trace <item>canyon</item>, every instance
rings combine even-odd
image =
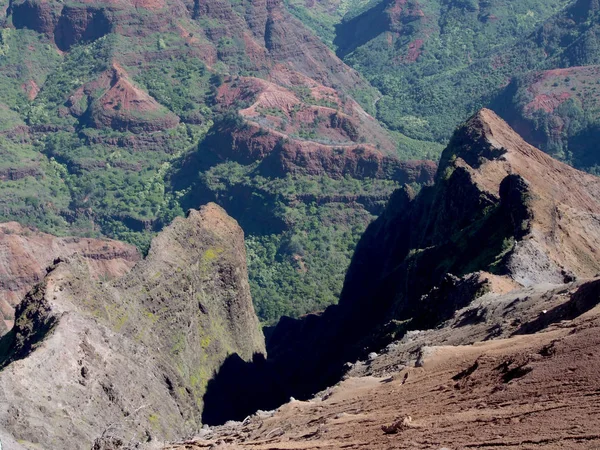
[[[115,279],[93,279],[94,267],[78,252],[57,258],[16,309],[14,328],[2,338],[0,439],[23,448],[66,446],[73,448],[161,448],[384,448],[392,444],[403,448],[471,448],[536,446],[583,448],[596,441],[596,334],[600,297],[596,251],[600,237],[600,180],[555,160],[528,144],[491,110],[482,110],[458,128],[440,161],[434,184],[415,194],[408,186],[395,192],[384,211],[362,236],[347,274],[340,304],[298,319],[284,318],[263,337],[250,298],[243,234],[239,225],[214,203],[177,219],[154,239],[148,255]],[[485,430],[494,425],[494,437]]]
[[[0,22],[0,447],[21,450],[60,448],[94,450],[237,448],[287,449],[388,448],[589,448],[598,444],[598,338],[600,291],[600,189],[598,149],[599,0],[452,0],[315,1],[293,0],[100,0],[6,0]]]

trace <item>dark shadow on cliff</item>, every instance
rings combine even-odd
[[[335,26],[335,32],[334,45],[338,48],[337,53],[337,57],[343,58],[358,48],[374,39],[382,33],[388,30],[390,23],[385,11],[389,5],[389,1],[382,1],[358,16]]]
[[[501,187],[503,202],[490,205],[476,201],[478,192],[469,192],[469,183],[462,171],[457,170],[448,182],[450,189],[461,192],[450,199],[458,217],[463,218],[464,224],[453,223],[457,230],[452,229],[445,219],[454,215],[447,210],[436,226],[420,234],[430,220],[430,211],[441,210],[435,206],[449,200],[447,196],[441,198],[436,188],[424,188],[416,199],[405,189],[397,191],[391,199],[385,212],[369,226],[359,242],[348,271],[339,303],[318,314],[310,314],[298,319],[283,317],[274,329],[269,330],[267,342],[268,359],[246,363],[236,356],[230,357],[209,384],[205,398],[203,423],[219,424],[232,419],[241,420],[260,409],[267,410],[275,408],[292,397],[305,401],[320,391],[337,383],[343,376],[349,364],[365,358],[370,350],[377,351],[409,330],[431,328],[451,317],[455,310],[465,306],[482,287],[477,276],[463,279],[448,274],[463,275],[489,266],[501,251],[505,239],[514,233],[511,215],[520,224],[528,211],[520,211],[513,197],[522,197],[520,179],[507,178]],[[415,254],[409,252],[413,248],[428,248]],[[487,242],[487,251],[482,251],[480,242]],[[486,214],[478,214],[485,205]],[[445,237],[452,235],[456,240]]]
[[[268,360],[257,356],[252,362],[246,363],[237,355],[230,356],[209,383],[204,398],[203,422],[212,425],[221,424],[229,420],[241,420],[259,410],[271,410],[288,401],[290,397],[305,400],[339,381],[347,369],[346,363],[355,361],[363,356],[370,346],[364,340],[382,320],[382,312],[387,308],[359,311],[332,306],[320,314],[313,314],[297,319],[283,317],[274,329],[270,330],[267,341]]]
[[[202,418],[202,422],[209,425],[217,425],[222,424],[229,420],[235,420],[240,421],[260,409],[267,410],[274,409],[287,401],[286,390],[276,375],[272,362],[267,362],[262,354],[255,354],[252,362],[246,362],[236,354],[232,354],[225,361],[214,378],[209,381],[204,399],[204,406]]]

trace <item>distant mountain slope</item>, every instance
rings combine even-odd
[[[589,65],[535,72],[516,78],[498,97],[493,103],[494,108],[521,134],[530,142],[552,155],[569,162],[575,166],[598,174],[598,167],[600,163],[600,155],[596,144],[600,138],[600,65]]]
[[[579,75],[588,80],[585,70],[578,72],[576,68],[598,64],[600,58],[598,2],[594,0],[560,1],[504,1],[494,2],[472,1],[441,2],[432,0],[388,0],[372,3],[345,16],[336,27],[335,45],[339,56],[369,79],[384,95],[377,103],[377,117],[390,127],[415,138],[442,141],[449,137],[455,125],[483,106],[492,107],[541,149],[578,167],[592,170],[599,160],[592,149],[598,126],[597,113],[594,104],[598,94],[589,85],[585,90],[586,99],[571,92],[573,98],[551,112],[533,107],[524,110],[526,100],[537,88],[534,80],[544,71],[573,67],[573,83],[568,89],[577,89]],[[547,96],[567,96],[561,89],[546,85],[543,89]]]
[[[492,2],[474,0],[449,2],[433,0],[386,0],[376,3],[364,12],[346,17],[337,27],[335,43],[339,55],[349,64],[367,77],[385,95],[378,103],[378,115],[387,125],[416,137],[432,139],[446,139],[460,120],[489,94],[489,89],[499,88],[515,66],[503,73],[492,63],[480,62],[485,58],[504,53],[513,46],[518,45],[543,22],[569,4],[570,0],[543,1],[535,0],[519,1],[507,0]]]
[[[177,191],[182,192],[181,203],[185,209],[207,201],[218,202],[237,218],[247,232],[254,302],[261,317],[272,322],[284,314],[296,316],[309,311],[320,310],[337,301],[346,268],[359,234],[382,208],[394,189],[401,184],[422,185],[432,181],[436,166],[432,161],[401,161],[395,154],[393,138],[353,100],[294,72],[279,69],[271,74],[271,81],[250,77],[230,77],[215,92],[216,108],[235,109],[236,115],[227,114],[218,118],[196,151],[188,154],[174,165],[171,181]]]
[[[12,0],[5,5],[6,15],[0,35],[0,181],[0,221],[16,220],[54,234],[118,238],[147,251],[152,235],[189,209],[212,199],[230,208],[230,198],[242,198],[236,176],[226,161],[234,152],[230,129],[221,125],[231,119],[235,129],[238,112],[249,107],[243,93],[231,88],[227,103],[217,99],[219,91],[239,80],[260,80],[308,104],[299,114],[286,117],[290,133],[300,138],[285,153],[290,164],[262,166],[261,173],[251,170],[263,157],[251,153],[243,162],[251,185],[269,184],[269,200],[246,203],[245,216],[260,217],[267,208],[274,218],[253,229],[249,240],[268,239],[274,250],[268,258],[261,252],[251,270],[256,299],[273,297],[263,285],[283,285],[287,293],[278,295],[277,305],[263,319],[276,320],[282,312],[298,315],[336,300],[355,241],[395,187],[408,180],[394,171],[378,173],[378,185],[387,184],[388,188],[373,187],[369,170],[358,176],[348,169],[327,171],[321,163],[300,174],[293,169],[314,160],[312,150],[326,148],[325,160],[331,152],[322,142],[345,143],[349,140],[379,155],[379,147],[397,167],[401,159],[438,154],[441,147],[386,132],[353,98],[372,109],[378,94],[365,79],[346,65],[304,25],[288,13],[280,0],[231,2],[224,0],[181,1],[177,0],[116,0],[64,2],[49,0]],[[202,144],[206,136],[230,147],[220,149],[222,158],[208,174],[206,165],[178,180],[182,164],[209,146]],[[321,249],[310,263],[298,259],[298,245],[290,245],[311,229],[311,239],[336,242],[331,250]],[[297,183],[309,187],[310,195],[301,196],[291,220],[274,199],[288,196]],[[227,187],[214,196],[211,190],[189,189],[220,172],[218,177]],[[341,174],[348,177],[346,192],[332,196]],[[305,279],[312,289],[296,296]],[[256,188],[247,188],[244,195],[257,199]],[[305,305],[292,301],[293,297],[308,299]],[[357,196],[369,199],[355,203]]]

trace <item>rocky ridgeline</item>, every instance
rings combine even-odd
[[[338,381],[349,368],[351,376],[381,375],[409,365],[422,365],[432,354],[427,345],[462,345],[484,340],[537,332],[561,321],[575,319],[598,304],[598,281],[590,281],[600,270],[595,254],[600,243],[600,180],[560,163],[526,143],[492,111],[483,110],[458,129],[442,157],[433,186],[423,188],[417,196],[407,187],[396,192],[382,215],[367,229],[357,249],[338,305],[297,320],[284,318],[268,334],[267,351],[252,307],[247,280],[243,235],[237,223],[212,203],[177,220],[156,237],[147,257],[120,279],[94,281],[85,258],[76,255],[56,260],[43,281],[30,290],[16,309],[14,329],[0,340],[3,367],[0,373],[0,437],[6,442],[20,441],[13,448],[90,448],[94,440],[98,446],[179,438],[201,434],[201,423],[218,424],[230,419],[243,419],[260,409],[273,409],[293,397],[306,398]],[[262,430],[260,414],[235,427],[208,431],[210,436],[241,440],[252,438],[277,439],[272,428]],[[372,363],[346,364],[364,357]],[[513,362],[508,358],[506,373],[512,374]],[[368,352],[386,347],[383,356]]]
[[[247,278],[246,257],[242,230],[219,206],[209,204],[183,218],[179,218],[154,239],[148,256],[124,276],[108,281],[93,280],[85,258],[76,255],[56,260],[44,279],[30,291],[16,309],[14,329],[1,340],[0,400],[0,437],[3,441],[18,440],[21,448],[53,448],[90,449],[96,437],[119,438],[124,442],[173,439],[198,432],[201,426],[200,415],[207,383],[229,354],[234,353],[247,362],[264,355],[264,340],[252,305]]]
[[[414,160],[404,161],[397,158],[396,145],[390,135],[351,98],[342,99],[336,91],[288,69],[278,68],[272,75],[280,84],[256,78],[238,77],[230,79],[220,87],[216,98],[219,105],[224,108],[234,107],[238,101],[250,105],[238,111],[242,123],[229,120],[217,121],[200,147],[197,155],[191,155],[191,159],[210,159],[207,153],[211,154],[215,161],[234,161],[244,164],[259,162],[258,171],[265,176],[283,177],[287,174],[322,175],[337,179],[347,176],[358,179],[370,178],[394,180],[403,183],[431,184],[437,166],[434,162]],[[306,91],[305,98],[301,98],[293,89]]]
[[[45,276],[47,267],[51,265],[56,258],[66,258],[77,254],[88,267],[92,277],[96,279],[110,279],[125,275],[140,258],[137,248],[124,243],[107,239],[61,238],[26,228],[15,222],[0,224],[0,253],[2,257],[0,261],[0,328],[0,336],[11,330],[14,320],[14,309],[28,291]]]
[[[76,44],[93,41],[112,32],[129,37],[150,35],[158,31],[165,32],[184,33],[188,46],[209,65],[225,59],[238,50],[222,48],[219,43],[222,38],[236,36],[244,45],[243,55],[247,55],[256,70],[267,71],[280,64],[329,86],[338,85],[346,89],[369,87],[356,72],[348,67],[339,59],[315,36],[297,20],[287,13],[281,0],[244,1],[241,8],[236,8],[229,2],[221,0],[203,0],[195,2],[160,0],[131,1],[127,0],[107,0],[94,4],[84,1],[65,5],[60,1],[16,0],[10,2],[8,12],[16,28],[28,28],[48,36],[61,50],[66,51]],[[211,22],[211,26],[202,26],[195,22],[200,19]]]
[[[600,244],[600,180],[557,161],[528,144],[491,110],[483,110],[457,130],[442,157],[434,186],[424,187],[417,196],[407,187],[396,192],[384,212],[367,230],[360,241],[347,274],[339,305],[329,307],[325,312],[296,319],[283,318],[270,334],[267,343],[269,358],[266,365],[233,364],[215,378],[208,417],[216,423],[232,418],[242,419],[257,408],[269,409],[290,396],[305,398],[338,381],[346,369],[344,364],[366,356],[365,349],[379,349],[409,331],[435,328],[484,294],[503,294],[514,291],[513,301],[525,293],[518,291],[567,284],[577,279],[592,279],[600,270],[596,254]],[[242,373],[248,371],[249,386],[232,386],[229,382],[234,373]],[[255,403],[217,402],[219,398],[247,398],[262,391],[263,397],[254,396]],[[282,387],[281,392],[260,383],[264,380]]]

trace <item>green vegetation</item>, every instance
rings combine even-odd
[[[529,75],[517,78],[506,91],[497,107],[510,122],[519,123],[526,133],[526,137],[530,142],[553,156],[569,163],[576,167],[596,173],[600,164],[600,154],[594,144],[600,137],[600,86],[598,82],[600,67],[591,66],[571,69],[566,77],[560,72],[547,72],[543,78],[538,75]],[[552,108],[543,108],[543,101],[548,98],[556,99]]]
[[[334,49],[335,30],[336,26],[346,14],[352,14],[362,9],[373,1],[369,0],[334,0],[323,2],[314,2],[309,6],[305,0],[285,0],[285,4],[290,12],[307,26],[329,46]]]
[[[6,82],[7,91],[1,94],[0,116],[4,130],[27,125],[41,130],[32,141],[23,143],[21,135],[0,135],[0,221],[16,220],[54,234],[96,237],[106,236],[126,241],[146,252],[153,236],[187,208],[196,207],[211,200],[221,203],[243,225],[246,232],[251,289],[261,320],[271,324],[284,314],[295,316],[323,308],[336,301],[355,245],[366,226],[373,219],[397,184],[391,181],[345,179],[334,180],[326,176],[312,177],[299,175],[277,178],[260,173],[256,164],[242,165],[231,162],[219,163],[193,173],[187,185],[178,178],[190,154],[197,152],[204,137],[215,121],[242,127],[243,123],[236,110],[249,105],[244,100],[224,109],[214,104],[214,95],[224,80],[224,73],[207,68],[197,57],[185,57],[181,36],[174,34],[152,34],[133,39],[111,34],[87,44],[74,46],[63,56],[31,31],[5,29],[0,37],[0,83]],[[115,60],[128,75],[131,83],[181,118],[182,123],[171,129],[160,131],[119,131],[97,125],[90,116],[94,103],[107,87],[106,73],[111,74]],[[43,76],[35,75],[40,91],[31,102],[10,80],[14,65],[24,66],[23,45],[27,45],[49,65],[42,70],[41,62],[33,65]],[[240,75],[250,73],[240,40],[224,38],[216,45],[229,72],[233,66]],[[310,104],[333,107],[333,101],[313,99],[309,90],[298,87],[295,92]],[[419,142],[400,136],[405,154],[416,155],[421,151]],[[246,214],[234,200],[241,195],[250,197],[251,210]],[[165,54],[161,57],[141,59],[137,64],[124,64],[148,52]],[[311,139],[316,122],[298,131],[306,139]],[[119,328],[125,325],[126,316],[114,314],[114,326]],[[205,253],[207,263],[218,256],[218,248]],[[281,116],[281,111],[271,107],[262,113]],[[32,73],[23,70],[20,83],[27,82]],[[124,106],[120,103],[113,107],[121,114]]]
[[[370,80],[384,96],[377,104],[377,116],[391,128],[417,139],[444,141],[459,122],[476,109],[484,105],[521,63],[513,55],[500,63],[494,56],[501,57],[513,45],[517,44],[539,24],[568,3],[564,0],[555,0],[550,2],[505,0],[471,8],[463,2],[448,3],[435,1],[413,5],[415,18],[407,26],[392,15],[392,24],[386,28],[386,17],[393,13],[378,4],[363,15],[347,17],[339,26],[336,42],[340,56]],[[359,31],[367,22],[374,27],[379,22],[378,35],[362,37]],[[436,24],[432,35],[431,23]],[[518,55],[526,60],[528,55]]]
[[[174,18],[158,32],[154,12],[138,9],[134,20],[122,20],[114,33],[60,53],[44,34],[4,26],[0,32],[0,221],[16,220],[55,234],[112,237],[133,243],[145,252],[154,234],[188,208],[215,200],[240,222],[246,233],[251,289],[261,319],[270,324],[283,314],[297,315],[323,308],[336,301],[356,242],[398,184],[392,181],[299,175],[273,177],[254,163],[240,164],[216,159],[201,144],[217,123],[245,127],[237,111],[249,105],[250,98],[239,98],[225,108],[215,103],[224,80],[246,75],[265,77],[277,61],[249,46],[249,30],[231,30],[217,18],[200,14]],[[543,69],[600,63],[598,11],[563,11],[569,0],[430,1],[330,0],[308,6],[303,0],[284,0],[289,10],[371,83],[336,88],[340,100],[351,96],[390,128],[402,159],[437,158],[455,125],[483,105],[497,104],[511,77]],[[526,118],[546,151],[593,172],[600,172],[600,156],[587,147],[600,136],[600,108],[583,99],[599,97],[597,79],[569,75],[553,79],[548,92],[565,89],[571,97],[550,113],[539,112]],[[327,126],[320,115],[297,127],[283,111],[274,106],[259,109],[258,121],[271,117],[280,121],[278,130],[294,138],[338,145],[319,131]],[[231,1],[231,23],[247,23],[256,5],[247,1]],[[290,87],[304,103],[338,109],[333,98],[314,99],[308,86]],[[115,68],[126,74],[127,87],[116,93],[105,111],[101,98],[112,86]],[[340,119],[338,125],[353,142],[366,140],[353,125]],[[525,83],[517,88],[513,103],[520,106],[530,101]],[[277,53],[280,36],[264,35],[272,54]],[[151,126],[166,117],[175,119],[167,127]],[[133,108],[127,100],[139,94],[140,99]],[[219,254],[206,253],[207,262]],[[194,166],[194,158],[207,160]]]
[[[588,2],[523,0],[502,0],[494,2],[460,1],[395,2],[386,0],[338,2],[319,2],[309,7],[302,1],[287,0],[288,9],[331,46],[344,61],[356,69],[380,91],[381,97],[373,107],[372,97],[363,98],[357,93],[351,93],[363,106],[391,129],[398,131],[400,154],[404,157],[437,157],[438,150],[424,145],[423,141],[445,143],[456,126],[474,112],[486,105],[500,111],[510,92],[504,92],[505,85],[514,77],[552,68],[598,64],[600,60],[598,9]],[[600,129],[597,102],[589,100],[600,97],[591,87],[598,80],[587,80],[587,85],[577,84],[578,76],[565,76],[563,80],[554,82],[553,89],[560,92],[560,84],[576,81],[568,90],[574,98],[552,113],[538,112],[535,116],[517,117],[513,114],[515,122],[526,120],[531,123],[536,135],[526,136],[544,150],[578,167],[594,172],[600,160],[593,150]],[[521,98],[515,100],[522,107]]]
[[[257,164],[243,165],[232,161],[218,164],[190,178],[196,182],[188,188],[188,202],[202,194],[211,191],[210,199],[219,201],[245,228],[250,281],[254,303],[260,318],[267,323],[273,323],[282,315],[296,316],[323,309],[337,300],[341,290],[345,273],[357,242],[366,227],[375,217],[375,213],[383,208],[390,194],[399,186],[396,182],[385,180],[359,180],[348,177],[338,180],[324,176],[288,175],[284,178],[267,177],[260,175]],[[250,199],[239,204],[234,197],[239,193]],[[244,214],[247,207],[252,209],[251,215]]]

